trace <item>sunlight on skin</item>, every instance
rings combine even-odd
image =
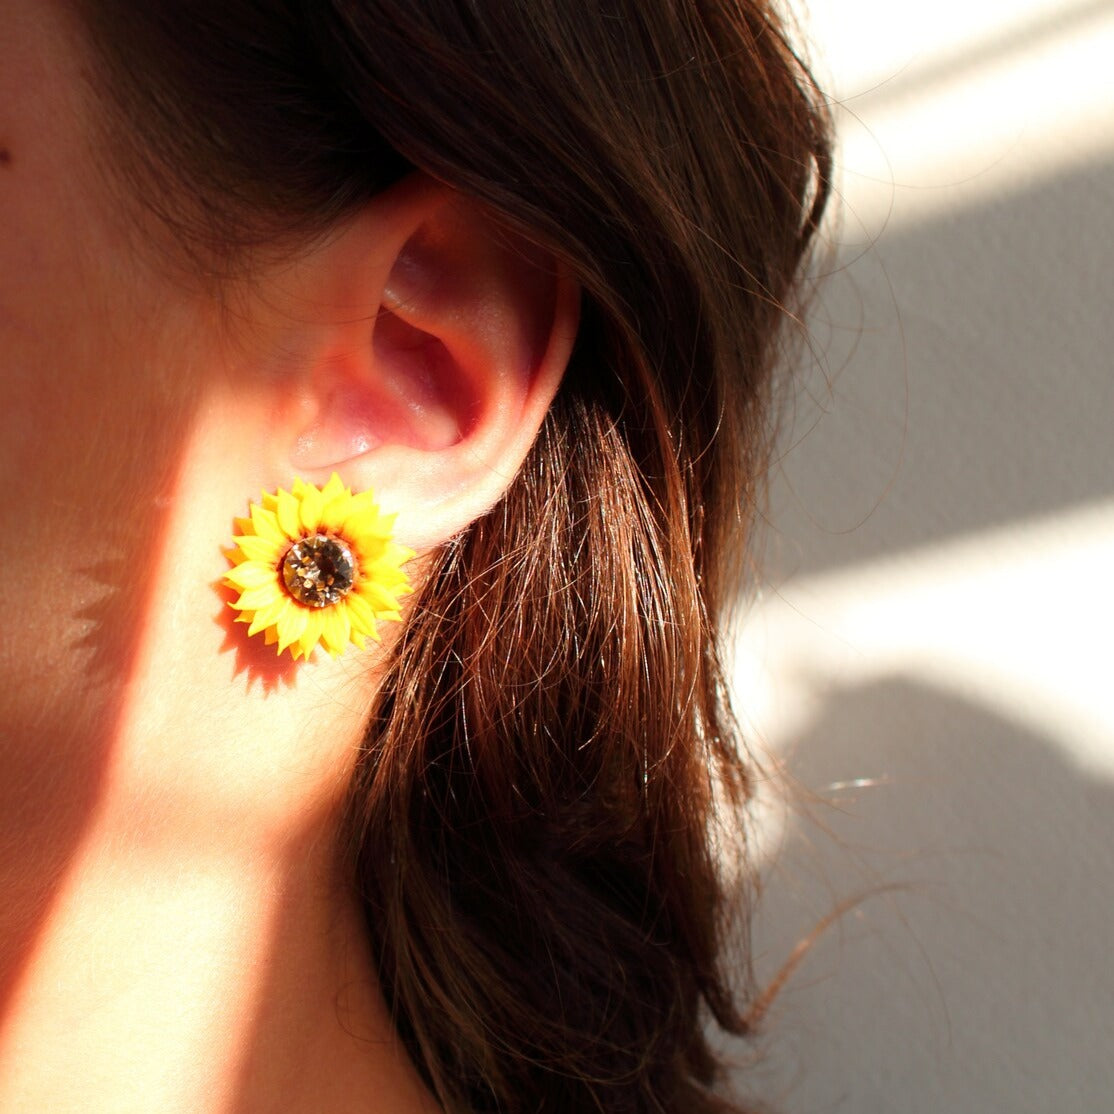
[[[172,794],[184,824],[225,822],[245,828],[248,814],[257,820],[263,845],[280,838],[291,809],[302,799],[339,799],[374,691],[367,674],[382,657],[378,647],[332,659],[319,650],[307,670],[292,669],[290,653],[280,656],[259,637],[251,640],[227,604],[230,594],[217,587],[229,565],[221,549],[231,544],[233,516],[247,513],[248,494],[227,479],[231,456],[241,456],[234,469],[250,475],[269,427],[267,408],[236,397],[207,407],[182,458],[186,462],[174,500],[162,569],[153,588],[153,599],[173,601],[173,611],[149,615],[122,732],[123,737],[145,740],[142,750],[119,749],[110,780],[125,800],[153,802],[152,811],[160,811],[162,793]],[[188,722],[195,744],[183,752],[173,745]],[[192,694],[224,692],[222,699],[200,707]],[[156,761],[151,752],[158,740],[168,740]],[[329,732],[314,729],[322,715],[328,720]],[[259,810],[273,811],[273,824]]]
[[[311,421],[324,469],[355,489],[374,487],[401,543],[425,552],[447,541],[498,499],[530,450],[576,337],[577,287],[518,252],[447,188],[418,174],[402,180],[310,246],[212,290],[167,267],[156,231],[97,174],[92,152],[101,121],[86,94],[84,43],[65,6],[10,0],[3,7],[14,66],[0,70],[0,136],[8,152],[0,192],[10,236],[0,237],[0,336],[7,406],[0,408],[0,465],[19,574],[0,580],[11,637],[2,643],[0,766],[0,1108],[6,1111],[332,1111],[362,1110],[371,1094],[384,1114],[420,1114],[434,1108],[386,1015],[356,887],[337,845],[347,784],[385,657],[381,648],[294,664],[234,623],[224,579],[236,516],[302,469],[290,456]],[[431,370],[470,386],[414,395],[422,413],[445,406],[460,440],[372,401],[427,382]],[[394,310],[393,343],[377,344],[371,328],[401,265],[415,284]],[[428,333],[453,357],[432,367],[405,338]],[[350,435],[371,416],[376,449],[352,459]],[[364,388],[362,413],[333,392],[338,376]],[[419,586],[421,559],[406,568]]]
[[[80,1092],[88,1093],[92,1080],[131,1079],[136,1109],[226,1109],[233,1095],[206,1091],[209,1079],[235,1080],[230,1066],[212,1073],[197,1073],[196,1062],[219,1063],[229,1055],[220,1034],[225,1025],[248,1028],[251,1022],[250,997],[246,992],[230,1003],[225,984],[236,977],[244,957],[257,953],[262,942],[237,913],[239,907],[265,895],[252,893],[238,880],[197,871],[180,875],[174,888],[146,884],[134,861],[87,859],[79,855],[65,892],[56,901],[49,931],[43,934],[29,970],[36,983],[56,986],[54,995],[13,996],[11,1014],[16,1020],[4,1035],[3,1058],[9,1066],[0,1079],[0,1109],[26,1109],[38,1098],[37,1080],[24,1078],[22,1066],[34,1065],[38,1074],[44,1053],[53,1050],[55,1087],[50,1099],[55,1109],[79,1109]],[[175,1063],[167,1064],[164,1042],[168,1033],[190,1033]],[[91,896],[104,916],[94,925],[73,915]],[[135,926],[155,921],[166,926],[157,940],[135,934]],[[75,978],[67,957],[78,950],[83,956],[83,977]],[[152,1077],[151,1064],[160,1063],[157,1079]]]
[[[89,1095],[103,1084],[115,1112],[242,1110],[245,1080],[255,1075],[275,1100],[307,1100],[307,1108],[347,1110],[353,1084],[369,1095],[381,1089],[399,1096],[399,1109],[424,1110],[420,1089],[394,1043],[381,1005],[347,949],[345,933],[359,931],[358,924],[339,924],[326,901],[318,856],[312,844],[303,849],[304,864],[250,872],[231,858],[223,868],[211,860],[176,866],[175,885],[166,886],[167,861],[154,854],[146,868],[130,847],[126,857],[103,853],[80,856],[32,965],[38,992],[32,1000],[12,999],[14,1022],[4,1036],[5,1071],[0,1079],[0,1110],[87,1110]],[[342,1036],[358,1052],[359,1078],[338,1069],[331,1044]],[[295,1020],[296,1056],[277,1029]],[[45,1106],[41,1073],[49,1068],[51,1083]],[[298,1060],[308,1055],[320,1070],[306,1073]],[[89,920],[90,906],[102,911],[99,920]],[[76,970],[71,958],[77,950],[84,960]]]
[[[377,650],[332,659],[320,653],[295,671],[267,670],[276,653],[225,622],[226,598],[215,588],[228,565],[221,551],[244,493],[220,488],[232,455],[250,456],[268,427],[266,409],[239,402],[203,406],[188,444],[150,597],[172,604],[145,617],[96,803],[9,1003],[7,1027],[0,1036],[0,1109],[79,1110],[92,1082],[129,1079],[129,1096],[117,1095],[118,1111],[236,1109],[245,1078],[254,1075],[291,1102],[302,1088],[318,1088],[308,1100],[344,1110],[345,1096],[382,1090],[400,1096],[398,1109],[425,1109],[422,1091],[395,1044],[361,945],[360,915],[337,878],[333,830],[374,687]],[[322,1071],[316,1080],[286,1077],[296,1064],[278,1020],[300,1032],[299,1055],[310,1049]],[[335,1056],[337,1042],[360,1045],[350,1062],[363,1078],[355,1082]],[[40,1091],[44,1056],[56,1057],[49,1096]]]

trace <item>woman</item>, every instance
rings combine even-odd
[[[715,632],[738,583],[740,542],[754,513],[767,439],[769,384],[797,274],[826,196],[826,117],[767,5],[749,0],[484,1],[4,0],[0,109],[0,340],[4,351],[0,449],[4,466],[3,947],[0,1111],[706,1111],[724,1109],[704,1022],[745,1032],[748,988],[722,966],[728,901],[712,844],[713,799],[739,807],[749,784],[725,703]],[[369,538],[395,515],[378,619],[345,603],[345,627],[309,617],[352,591],[329,529],[293,526],[286,545],[260,539],[311,488],[362,497]],[[247,565],[267,542],[271,597],[253,596]]]

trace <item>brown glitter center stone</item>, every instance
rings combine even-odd
[[[351,591],[355,577],[355,559],[349,547],[340,539],[317,533],[294,544],[287,553],[282,564],[282,575],[287,590],[294,599],[308,607],[323,608],[337,603]]]

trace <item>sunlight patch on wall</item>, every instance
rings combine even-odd
[[[735,683],[751,734],[776,751],[802,735],[821,715],[828,694],[898,677],[910,677],[979,704],[1008,721],[1032,727],[1065,750],[1081,768],[1114,778],[1114,706],[1110,694],[1114,606],[1114,501],[898,555],[836,573],[795,580],[760,601],[746,617],[737,649]],[[885,777],[885,770],[852,771],[846,777]],[[895,738],[885,745],[900,748],[904,740]]]
[[[949,209],[1027,188],[1063,171],[1114,158],[1114,84],[1109,75],[1109,59],[1114,56],[1114,6],[1106,0],[1082,0],[1076,3],[943,0],[932,6],[885,5],[874,0],[813,0],[801,22],[812,43],[818,77],[840,104],[837,117],[841,141],[839,189],[845,201],[841,239],[853,244],[875,239],[887,224],[919,222]]]

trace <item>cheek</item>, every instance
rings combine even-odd
[[[23,3],[4,10],[5,57],[0,72],[0,174],[0,520],[0,527],[56,517],[66,504],[87,502],[101,474],[119,475],[144,422],[157,420],[157,397],[147,379],[158,307],[154,303],[158,286],[140,272],[118,200],[109,193],[92,151],[98,143],[97,106],[88,93],[83,62],[69,29],[54,6]]]
[[[137,360],[114,343],[113,313],[98,314],[88,302],[96,277],[72,270],[67,274],[42,263],[21,267],[22,287],[14,292],[7,282],[0,283],[0,387],[4,404],[0,411],[0,487],[5,523],[13,512],[23,519],[47,514],[60,503],[85,499],[100,473],[118,476],[125,467],[128,446],[155,417],[146,394],[143,369]],[[0,251],[0,271],[7,262]]]
[[[36,824],[53,847],[67,830],[54,810],[65,809],[77,833],[99,788],[130,693],[130,678],[159,560],[182,450],[204,360],[199,347],[207,333],[195,305],[141,262],[119,202],[106,189],[89,152],[96,130],[89,126],[79,65],[67,53],[67,41],[48,26],[52,15],[66,6],[30,0],[12,6],[0,0],[0,144],[9,154],[0,164],[0,631],[0,837],[34,847]],[[204,585],[189,585],[187,590],[211,608]]]
[[[66,268],[62,264],[65,226],[51,232],[43,226],[49,214],[49,197],[36,201],[30,190],[30,172],[21,171],[16,182],[0,179],[0,220],[8,232],[0,241],[0,386],[5,404],[0,412],[0,478],[9,490],[13,482],[24,484],[32,479],[35,468],[53,461],[51,426],[61,421],[66,395],[58,386],[67,361],[72,363],[77,339],[65,304],[71,300]]]
[[[82,316],[65,329],[14,332],[0,324],[3,387],[8,404],[0,407],[0,609],[5,630],[19,634],[0,641],[0,732],[33,751],[49,739],[108,736],[117,717],[150,600],[153,574],[162,550],[167,512],[175,489],[180,454],[192,414],[184,399],[159,386],[158,357],[143,350],[127,354],[101,320]]]
[[[0,577],[0,609],[5,629],[21,636],[0,642],[0,675],[7,679],[0,700],[0,720],[11,738],[57,735],[66,719],[96,714],[106,724],[117,679],[126,676],[139,613],[148,593],[148,568],[160,542],[161,523],[190,411],[192,369],[199,362],[184,340],[192,332],[180,322],[189,317],[169,283],[144,272],[89,183],[96,178],[88,169],[68,175],[29,148],[24,159],[16,149],[8,176],[0,175],[0,247],[0,536],[5,574]],[[103,686],[102,696],[90,699],[90,681]]]
[[[159,466],[150,456],[164,454],[180,416],[188,407],[191,354],[181,338],[189,335],[183,297],[142,262],[111,198],[78,139],[57,129],[41,141],[12,146],[12,161],[0,177],[0,377],[0,528],[38,518],[42,527],[65,531],[56,521],[80,508],[97,507],[100,520],[137,501],[127,487]]]
[[[91,410],[94,399],[70,381],[83,379],[80,368],[75,371],[75,352],[57,336],[28,328],[25,322],[14,328],[6,321],[0,322],[0,380],[5,404],[0,412],[0,489],[5,502],[17,497],[27,513],[30,499],[47,498],[51,489],[64,485],[79,456],[83,456],[78,416]]]

